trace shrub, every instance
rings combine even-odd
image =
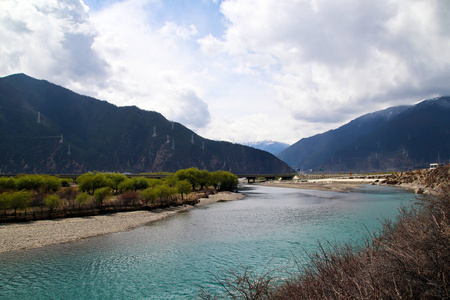
[[[63,178],[64,179],[60,179],[61,185],[63,187],[70,187],[70,183],[71,181],[69,179]]]
[[[409,209],[402,208],[397,222],[384,222],[382,233],[378,236],[374,236],[359,253],[349,246],[342,248],[334,247],[328,250],[321,248],[320,252],[312,256],[312,262],[298,278],[283,285],[274,299],[284,299],[288,298],[307,299],[319,294],[321,298],[330,298],[399,299],[448,299],[450,295],[450,287],[448,281],[450,274],[450,221],[448,217],[450,213],[450,195],[448,187],[443,192],[436,196],[424,195],[415,206]]]
[[[121,199],[123,204],[126,205],[135,205],[136,203],[136,201],[139,197],[138,193],[134,191],[125,191],[120,195],[120,199]]]

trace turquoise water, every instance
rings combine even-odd
[[[88,239],[78,242],[52,246],[39,249],[18,251],[0,254],[0,299],[197,299],[201,289],[221,290],[213,275],[220,277],[224,271],[239,268],[240,264],[260,270],[267,264],[271,268],[289,265],[293,255],[301,261],[305,260],[305,251],[310,252],[317,248],[318,241],[352,241],[359,243],[371,232],[380,227],[380,219],[393,218],[398,214],[397,208],[413,199],[414,195],[397,188],[374,186],[365,186],[351,193],[341,193],[253,186],[242,189],[244,200],[218,203],[181,213],[173,217],[144,226],[128,232],[117,233]]]

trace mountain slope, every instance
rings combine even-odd
[[[143,111],[136,107],[117,107],[107,102],[77,94],[69,90],[42,80],[37,80],[23,74],[16,74],[0,79],[0,133],[2,140],[0,147],[0,168],[3,173],[81,173],[93,170],[127,172],[148,172],[175,171],[182,168],[194,167],[210,170],[225,170],[237,173],[283,173],[293,171],[286,164],[271,154],[241,145],[205,139],[178,123],[170,122],[157,112]]]
[[[299,141],[281,153],[279,157],[295,168],[307,170],[340,171],[383,171],[408,169],[425,167],[432,162],[448,160],[450,153],[449,133],[450,123],[450,97],[442,97],[424,101],[416,105],[395,107],[362,116],[337,129]]]

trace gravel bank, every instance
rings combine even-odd
[[[87,217],[37,221],[26,223],[0,225],[0,253],[10,251],[37,248],[55,244],[71,242],[86,238],[117,232],[126,231],[153,221],[161,220],[182,211],[185,211],[193,208],[193,206],[181,206],[172,208],[150,211],[137,211]],[[242,199],[243,195],[236,193],[222,192],[217,194],[208,196],[210,198],[201,198],[199,203],[195,206],[201,206],[211,204],[220,201],[236,200]]]
[[[365,184],[370,184],[374,183],[378,179],[351,179],[331,178],[326,179],[309,180],[305,182],[298,180],[269,181],[258,183],[255,184],[266,186],[294,188],[301,189],[307,189],[324,191],[343,192],[348,192]]]

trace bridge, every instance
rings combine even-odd
[[[282,180],[290,180],[297,176],[299,180],[312,180],[316,179],[337,178],[343,178],[343,177],[352,179],[365,178],[373,178],[378,179],[386,177],[386,174],[371,175],[357,174],[352,175],[347,173],[335,174],[300,174],[292,173],[284,174],[286,173],[266,174],[244,173],[234,174],[239,178],[244,178],[250,183],[254,183],[258,178],[265,181],[270,180],[275,180],[278,178]],[[165,173],[144,173],[142,174],[122,174],[130,178],[137,177],[142,177],[158,179],[164,179],[171,174]],[[76,180],[81,174],[48,174],[50,175],[57,176],[60,178],[64,178]],[[19,174],[0,174],[0,176],[11,177],[17,176]]]
[[[248,182],[249,183],[253,182],[253,184],[256,180],[256,179],[260,178],[264,180],[275,180],[276,178],[280,178],[283,180],[288,180],[293,179],[293,177],[297,174],[293,173],[289,173],[291,174],[234,174],[239,178],[246,178]]]

